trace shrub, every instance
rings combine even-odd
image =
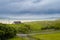
[[[15,28],[12,27],[7,24],[1,24],[0,22],[0,36],[1,40],[3,40],[5,37],[5,39],[8,38],[14,37],[16,35],[16,31]]]
[[[24,24],[24,26],[23,27],[19,27],[18,30],[19,32],[24,34],[32,32],[31,31],[31,29],[29,25]]]

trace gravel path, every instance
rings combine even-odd
[[[60,32],[60,31],[44,31],[42,32],[37,33],[25,34],[17,34],[17,36],[19,36],[23,38],[26,38],[30,40],[41,40],[36,38],[31,37],[34,35],[41,34],[49,34],[53,33]]]

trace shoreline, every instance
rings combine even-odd
[[[57,19],[51,19],[39,20],[10,20],[4,19],[6,20],[1,19],[0,22],[1,23],[7,24],[11,24],[15,21],[21,21],[22,23],[27,22],[39,21],[53,21]]]

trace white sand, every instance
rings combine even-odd
[[[0,20],[0,23],[9,24],[11,24],[15,21],[21,21],[22,23],[27,22],[37,21],[41,21],[39,20]]]
[[[43,20],[0,20],[0,23],[9,24],[11,24],[15,21],[21,21],[22,23],[27,22],[38,21],[45,21]],[[50,19],[50,21],[51,21],[51,20]]]

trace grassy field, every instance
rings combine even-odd
[[[28,40],[26,38],[18,37],[19,36],[15,37],[7,40]]]
[[[11,36],[13,35],[14,36],[15,32],[17,34],[21,34],[19,33],[24,34],[31,34],[32,33],[36,35],[32,36],[34,35],[30,36],[28,37],[30,38],[26,37],[25,38],[23,37],[14,37],[13,39],[13,37],[10,39],[7,40],[30,40],[30,39],[33,40],[31,39],[36,40],[60,40],[60,20],[56,20],[58,21],[41,21],[29,22],[18,24],[0,24],[0,31],[1,33],[5,33],[4,35],[8,34]],[[35,34],[35,33],[39,33],[40,34]],[[3,34],[0,34],[1,37],[2,35]],[[10,37],[8,35],[6,36],[8,37]],[[55,33],[50,33],[53,32]],[[9,32],[7,33],[5,32]],[[9,30],[7,30],[7,29],[8,29]],[[16,36],[16,35],[15,34],[15,36]],[[4,37],[5,37],[5,36],[4,36]]]
[[[60,40],[60,32],[55,32],[55,33],[43,34],[38,34],[31,37],[36,39],[34,40]],[[15,37],[8,40],[30,40],[25,38],[20,37]]]
[[[57,32],[57,33],[45,34],[37,35],[33,36],[33,37],[43,40],[60,40],[60,32]]]
[[[23,40],[19,37],[15,37],[13,38],[7,40]]]
[[[52,28],[55,27],[53,28],[59,27],[59,28],[56,29],[59,31],[60,31],[60,30],[58,30],[60,27],[60,22],[60,21],[37,21],[35,22],[29,22],[27,23],[14,25],[14,23],[12,26],[18,27],[22,26],[21,27],[25,26],[23,25],[26,24],[30,26],[32,30],[33,31],[37,31],[35,32],[40,31],[42,31],[41,28],[43,28],[47,26],[48,26],[48,31],[47,32],[52,32],[50,31],[55,32],[53,30],[49,30],[51,26]],[[51,33],[47,33],[47,35],[45,31],[45,33],[46,34],[40,34],[32,36],[34,38],[38,38],[35,40],[60,40],[60,32]],[[24,39],[17,37],[15,38],[9,39],[12,40],[28,40],[26,38],[22,38]],[[44,32],[43,32],[43,33],[44,33]]]

